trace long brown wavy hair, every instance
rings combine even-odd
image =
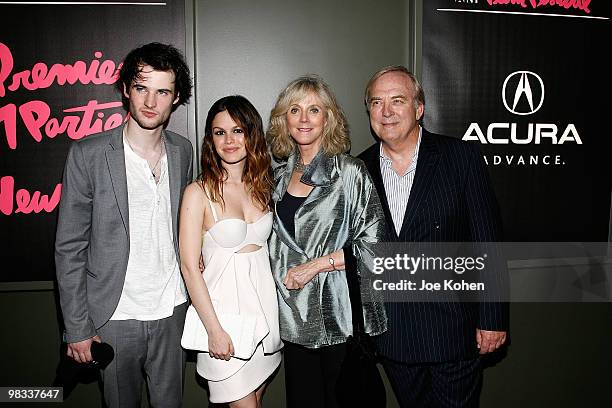
[[[217,100],[211,107],[208,113],[205,126],[205,134],[201,151],[201,164],[202,172],[199,178],[202,187],[210,195],[210,199],[224,207],[223,192],[223,183],[227,177],[227,171],[222,165],[222,161],[214,146],[213,139],[212,123],[216,115],[226,110],[230,116],[243,130],[245,134],[246,159],[241,181],[246,184],[255,204],[263,210],[269,207],[272,187],[271,160],[267,150],[261,117],[254,106],[245,97],[238,95],[232,95]]]

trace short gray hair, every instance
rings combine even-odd
[[[370,90],[373,84],[378,78],[387,73],[392,72],[400,72],[405,74],[409,77],[413,84],[415,88],[415,94],[413,98],[413,102],[416,109],[420,105],[425,105],[425,97],[423,89],[421,85],[415,75],[411,72],[403,65],[391,65],[383,68],[378,71],[372,76],[367,84],[365,91],[364,101],[367,109],[369,112],[369,106]]]

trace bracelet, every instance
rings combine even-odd
[[[332,267],[333,272],[334,271],[338,271],[337,270],[335,266],[335,262],[334,259],[330,256],[329,258],[329,262]]]

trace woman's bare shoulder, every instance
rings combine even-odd
[[[204,202],[204,203],[208,201],[208,198],[200,181],[195,181],[186,186],[183,195],[183,200],[199,200]]]

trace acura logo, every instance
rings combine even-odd
[[[516,71],[507,76],[503,84],[502,93],[502,98],[505,108],[510,112],[517,115],[529,115],[534,113],[540,109],[544,100],[544,85],[540,76],[534,72],[528,71]]]

